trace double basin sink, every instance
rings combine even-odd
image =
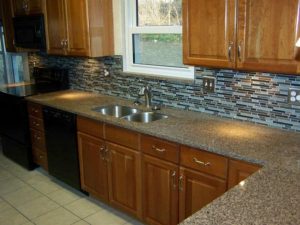
[[[167,115],[155,112],[144,112],[138,109],[132,108],[127,106],[115,105],[106,105],[108,106],[103,106],[94,108],[93,111],[95,111],[101,113],[102,115],[106,115],[111,116],[116,118],[120,118],[124,119],[128,121],[144,123],[148,123],[154,121],[168,118],[168,116]]]

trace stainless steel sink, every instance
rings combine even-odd
[[[168,118],[168,116],[164,114],[153,112],[140,112],[142,113],[137,113],[133,114],[123,117],[123,119],[134,122],[148,123],[154,121]]]
[[[117,105],[106,105],[108,106],[97,107],[91,110],[101,113],[103,115],[107,115],[112,116],[118,118],[123,117],[128,115],[137,113],[141,112],[140,110],[133,108],[125,106]]]

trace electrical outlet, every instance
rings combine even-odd
[[[214,77],[206,76],[204,77],[203,78],[203,91],[206,92],[211,93],[215,92],[215,88],[216,78]]]
[[[289,91],[288,102],[291,104],[300,104],[300,89],[292,88],[290,88]]]

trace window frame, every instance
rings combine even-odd
[[[137,26],[137,15],[136,17],[137,9],[136,0],[124,0],[124,5],[123,7],[125,11],[124,16],[125,29],[124,32],[124,41],[125,45],[124,50],[124,56],[123,71],[130,73],[138,73],[145,76],[149,75],[154,76],[156,75],[160,77],[173,78],[190,79],[194,79],[194,66],[188,66],[184,68],[176,67],[160,66],[139,64],[135,64],[133,60],[133,53],[134,49],[133,40],[133,35],[136,34],[160,33],[169,34],[182,34],[182,26],[147,26],[141,27]]]

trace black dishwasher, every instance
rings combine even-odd
[[[46,143],[48,158],[48,164],[49,174],[71,186],[79,190],[80,190],[80,179],[79,164],[77,146],[77,137],[76,133],[77,129],[76,122],[76,115],[68,112],[63,111],[49,107],[43,107],[43,113],[44,123]]]

